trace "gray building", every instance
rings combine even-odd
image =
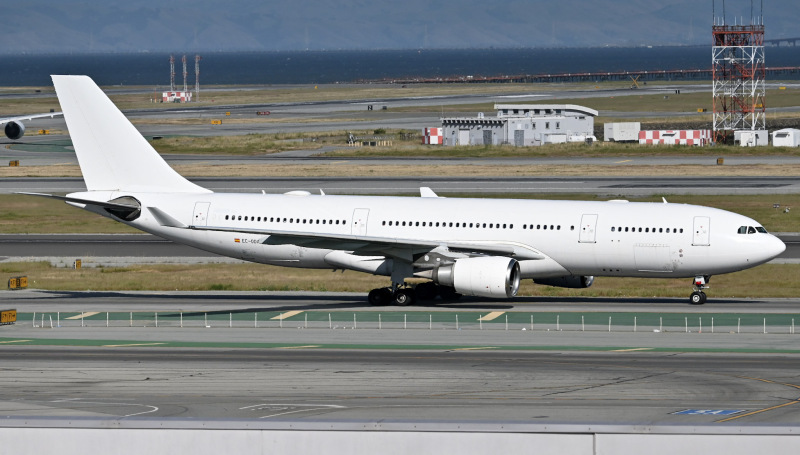
[[[598,115],[598,111],[581,106],[572,105],[538,104],[495,104],[496,117],[486,117],[480,112],[477,117],[454,117],[442,118],[443,138],[444,145],[483,145],[508,143],[517,146],[534,146],[551,143],[582,142],[589,138],[593,139],[594,117]]]

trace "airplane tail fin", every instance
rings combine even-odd
[[[172,169],[94,82],[91,78],[84,76],[53,75],[52,78],[88,191],[180,192],[211,192],[192,183]]]

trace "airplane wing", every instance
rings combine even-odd
[[[52,118],[56,116],[63,115],[63,112],[53,112],[49,113],[35,114],[30,115],[11,117],[4,118],[0,118],[0,125],[11,122],[15,122],[19,121],[36,119],[39,118],[43,118],[47,117]]]
[[[189,226],[188,229],[262,235],[268,236],[263,243],[273,245],[288,244],[313,248],[331,249],[353,251],[359,255],[381,255],[393,257],[406,257],[398,252],[417,254],[426,253],[438,248],[445,247],[448,251],[472,255],[491,255],[512,257],[519,260],[541,260],[547,258],[544,254],[525,245],[514,242],[487,242],[441,241],[437,242],[424,240],[354,235],[350,234],[323,234],[311,232],[304,232],[252,229],[199,226]]]

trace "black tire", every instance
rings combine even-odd
[[[415,294],[413,289],[407,288],[397,290],[394,296],[394,304],[398,306],[407,306],[413,304],[415,300]]]
[[[368,302],[373,306],[384,306],[388,304],[390,299],[391,295],[390,291],[386,288],[381,288],[377,289],[374,289],[370,291],[367,297]]]
[[[695,305],[701,305],[705,303],[706,301],[706,297],[705,293],[697,291],[694,291],[690,296],[690,304]]]
[[[431,282],[425,282],[417,285],[415,289],[416,296],[417,300],[422,301],[427,301],[434,300],[438,296],[439,292],[437,283]]]

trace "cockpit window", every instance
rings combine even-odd
[[[759,233],[768,233],[766,229],[761,226],[755,226],[757,227],[749,226],[742,226],[738,228],[738,234],[754,234],[758,232]]]

